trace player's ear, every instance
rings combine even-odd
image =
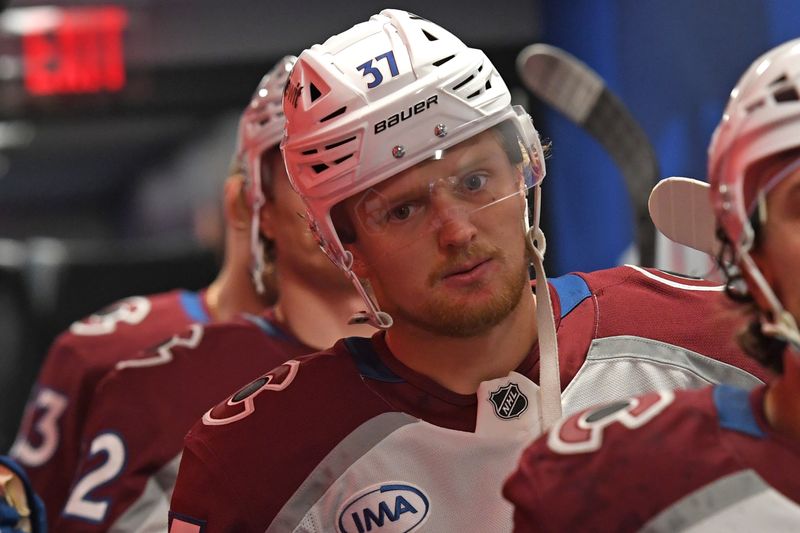
[[[274,215],[274,210],[275,206],[273,200],[266,198],[263,207],[261,208],[260,223],[260,228],[262,235],[269,239],[275,240],[275,227],[276,221]]]
[[[251,218],[251,211],[247,199],[244,176],[240,174],[235,174],[228,177],[224,183],[223,196],[223,204],[227,227],[238,230],[248,230]]]

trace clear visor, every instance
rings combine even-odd
[[[510,224],[523,229],[527,226],[527,192],[544,178],[543,154],[538,138],[532,128],[526,131],[523,120],[531,120],[526,116],[505,121],[449,148],[433,150],[430,157],[414,166],[345,201],[334,209],[334,223],[345,248],[352,242],[360,249],[362,240],[370,252],[360,259],[383,257],[413,247],[434,237],[442,247],[467,245],[480,228],[488,224]]]

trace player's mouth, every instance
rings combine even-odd
[[[455,266],[446,270],[442,276],[442,280],[445,284],[452,285],[468,285],[476,282],[483,278],[493,267],[493,261],[491,257],[471,261],[470,262]]]

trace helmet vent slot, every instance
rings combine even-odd
[[[778,90],[774,93],[774,97],[777,102],[785,102],[796,101],[800,100],[800,96],[798,94],[796,90],[793,86],[789,86]]]
[[[490,80],[487,80],[485,86],[485,88],[487,91],[491,89],[491,84]]]
[[[312,169],[318,174],[328,169],[329,168],[327,164],[321,163],[316,164],[312,165]]]
[[[310,98],[312,103],[314,102],[322,95],[320,90],[312,83],[311,82],[309,86]]]
[[[336,163],[337,165],[350,158],[354,155],[352,153],[344,156],[335,160],[334,161],[335,165]]]
[[[356,138],[357,137],[353,136],[342,140],[325,146],[325,150],[330,150],[339,146],[343,145],[352,141],[356,139]]]
[[[746,107],[747,114],[748,113],[750,113],[757,109],[765,105],[764,99],[761,99]]]
[[[302,152],[302,155],[312,155],[317,153],[317,149],[311,149]]]
[[[434,66],[438,67],[446,63],[455,57],[455,55],[450,55],[432,63]]]
[[[787,76],[784,74],[770,83],[770,86],[773,86],[778,85],[786,81],[787,81]]]
[[[336,117],[341,115],[346,112],[346,106],[344,106],[334,111],[328,115],[320,119],[320,122],[325,122]]]
[[[433,42],[438,40],[439,39],[425,30],[423,28],[422,31],[425,36],[429,41]]]
[[[479,90],[478,90],[467,96],[467,99],[470,99],[480,95],[482,91],[480,88]]]
[[[453,90],[456,91],[474,79],[474,75],[471,75],[466,78],[453,87]]]

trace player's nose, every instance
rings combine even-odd
[[[440,247],[460,247],[468,244],[477,236],[477,229],[471,220],[470,213],[466,206],[456,201],[442,199],[434,202],[436,213],[436,225],[438,233],[438,240]]]

